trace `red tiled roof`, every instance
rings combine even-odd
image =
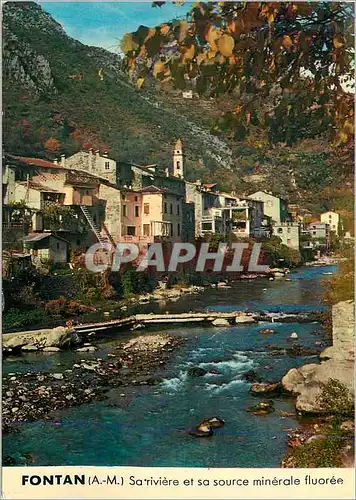
[[[207,188],[211,188],[218,185],[217,184],[217,183],[206,183],[208,184],[204,184],[202,185]]]
[[[22,162],[26,164],[31,165],[42,167],[53,167],[60,168],[61,166],[52,162],[45,160],[37,158],[24,157],[20,156],[8,155],[11,156],[9,157]]]
[[[35,190],[41,191],[44,192],[49,192],[58,193],[58,191],[54,189],[36,182],[29,180],[28,184],[27,181],[22,181],[18,183],[25,186],[29,185],[29,187]]]
[[[88,172],[86,170],[71,168],[63,167],[62,165],[51,162],[43,159],[26,157],[11,155],[6,155],[9,159],[18,161],[26,164],[30,166],[36,167],[55,168],[60,171],[65,171],[78,176],[78,173],[85,175],[89,178],[93,179],[97,179],[99,182],[115,188],[117,189],[117,186],[105,178]]]

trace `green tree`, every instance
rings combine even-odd
[[[216,125],[216,132],[226,129],[234,130],[236,139],[244,139],[250,127],[261,125],[268,128],[271,141],[292,144],[299,138],[329,130],[336,145],[340,146],[349,142],[353,133],[353,100],[351,95],[346,93],[344,83],[353,80],[353,7],[350,3],[320,2],[196,2],[185,18],[150,28],[141,25],[136,32],[127,34],[122,38],[121,47],[126,56],[126,67],[141,89],[146,78],[152,75],[160,82],[168,83],[179,89],[193,85],[199,94],[213,96],[229,93],[236,95],[236,107],[225,113]]]

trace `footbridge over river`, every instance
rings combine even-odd
[[[180,324],[199,323],[207,325],[220,326],[227,326],[235,324],[253,323],[257,321],[257,315],[250,313],[243,313],[239,311],[231,312],[217,312],[210,311],[206,312],[173,313],[159,314],[138,314],[129,316],[125,318],[111,320],[102,322],[83,324],[74,326],[74,330],[79,334],[91,333],[105,330],[129,328],[136,328],[146,326],[169,324]]]

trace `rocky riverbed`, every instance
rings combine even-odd
[[[3,432],[16,432],[16,424],[20,422],[28,422],[43,419],[50,419],[53,412],[57,410],[105,398],[105,394],[109,389],[121,386],[138,385],[154,385],[160,382],[160,378],[155,376],[155,370],[166,363],[174,349],[181,345],[183,340],[177,336],[173,337],[166,334],[152,334],[122,342],[104,357],[89,360],[80,359],[64,371],[55,373],[35,373],[31,372],[18,374],[12,372],[3,378]]]

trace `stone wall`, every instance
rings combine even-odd
[[[121,192],[113,187],[100,184],[99,193],[99,198],[106,200],[105,219],[105,224],[108,230],[115,242],[119,242],[122,235],[122,225],[121,202]]]
[[[105,156],[101,156],[99,152],[88,151],[90,152],[81,151],[67,158],[62,157],[61,162],[61,166],[62,166],[76,170],[84,170],[94,175],[100,176],[108,180],[112,183],[116,185],[117,179],[117,170],[116,161]]]
[[[331,356],[337,356],[348,359],[349,357],[354,355],[354,302],[350,300],[351,301],[339,302],[332,307],[332,321],[333,325],[332,332],[333,344],[331,348],[328,349]],[[325,358],[325,350],[323,354]]]
[[[354,304],[351,300],[335,304],[332,309],[332,315],[333,327],[332,331],[333,345],[325,349],[320,355],[321,363],[319,364],[313,363],[289,370],[282,380],[282,384],[285,390],[297,396],[296,405],[296,409],[303,413],[319,413],[321,409],[318,403],[318,398],[324,386],[330,379],[334,379],[338,380],[348,388],[353,395],[354,391]]]

